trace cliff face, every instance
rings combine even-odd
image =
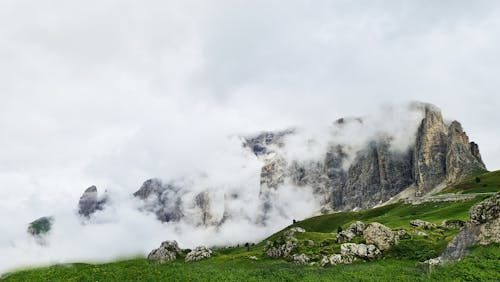
[[[353,160],[349,160],[346,148],[347,144],[336,144],[334,140],[322,159],[311,161],[288,160],[280,153],[282,148],[286,148],[286,137],[295,133],[291,130],[273,133],[271,132],[263,133],[256,137],[247,139],[247,145],[263,163],[261,174],[261,196],[265,203],[265,210],[271,209],[273,204],[272,197],[274,191],[288,185],[311,188],[325,210],[346,210],[370,208],[386,201],[412,185],[416,187],[417,195],[423,195],[442,183],[452,183],[458,181],[472,172],[485,169],[477,144],[470,142],[465,132],[457,121],[446,124],[439,109],[429,104],[420,104],[419,108],[424,114],[415,136],[414,144],[403,151],[393,148],[393,137],[389,135],[376,136],[362,148],[355,152]],[[363,123],[361,119],[350,120],[340,119],[335,125],[343,125],[348,122],[356,122]]]
[[[479,170],[486,170],[485,166],[481,159],[478,147],[474,142],[470,142],[467,136],[459,122],[454,121],[448,126],[444,123],[440,110],[431,105],[425,105],[425,117],[422,121],[417,134],[415,152],[415,177],[419,195],[424,194],[436,186],[444,182],[449,183],[454,183],[473,172]]]

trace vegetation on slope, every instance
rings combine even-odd
[[[460,194],[473,193],[489,193],[496,192],[500,191],[500,170],[497,171],[474,174],[458,184],[451,185],[442,190],[439,194],[446,193],[456,193]]]

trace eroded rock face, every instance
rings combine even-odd
[[[387,201],[405,189],[412,186],[416,187],[417,195],[424,195],[440,184],[454,183],[474,171],[485,169],[477,144],[469,141],[460,124],[455,121],[449,124],[445,122],[439,109],[433,105],[421,103],[415,107],[422,111],[423,116],[415,136],[415,142],[405,150],[394,149],[394,138],[389,133],[377,135],[363,147],[354,152],[348,144],[338,144],[333,137],[324,157],[320,159],[304,161],[286,159],[282,151],[286,146],[286,137],[296,134],[294,130],[263,133],[253,138],[246,138],[245,146],[252,149],[256,156],[264,162],[261,172],[261,188],[260,192],[264,213],[273,207],[273,193],[288,183],[301,187],[311,187],[324,212],[361,209],[366,209]],[[339,130],[352,123],[363,124],[363,119],[340,119],[334,123],[333,127]]]
[[[159,248],[152,250],[148,256],[148,259],[156,261],[163,263],[173,261],[176,259],[179,254],[181,254],[181,250],[178,246],[177,242],[175,241],[166,241],[162,242]]]
[[[78,212],[81,216],[90,217],[94,213],[99,210],[103,210],[107,201],[108,200],[106,196],[102,197],[98,197],[98,192],[96,186],[92,186],[87,188],[82,195],[79,200],[78,207],[79,207]]]
[[[473,172],[479,170],[485,170],[485,166],[481,158],[477,144],[470,142],[467,136],[459,122],[453,121],[448,127],[444,122],[440,110],[434,106],[429,104],[423,104],[425,112],[425,116],[419,128],[417,133],[415,155],[415,179],[419,189],[418,194],[424,194],[443,182],[452,183],[456,182]]]
[[[178,221],[183,217],[182,204],[182,193],[181,188],[171,183],[164,183],[159,179],[149,179],[143,183],[139,190],[132,195],[144,201],[144,210],[155,213],[158,220],[163,222]]]
[[[374,222],[367,225],[366,229],[364,230],[363,235],[367,244],[373,244],[381,250],[386,250],[397,244],[397,237],[392,230],[388,227],[382,224]]]
[[[201,246],[197,247],[186,255],[185,261],[188,262],[192,262],[201,260],[209,258],[212,256],[213,252],[212,250],[204,246]]]

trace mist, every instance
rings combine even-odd
[[[469,1],[410,2],[403,5],[398,1],[347,2],[343,1],[251,1],[213,1],[209,3],[198,1],[108,1],[71,3],[64,1],[1,1],[0,6],[0,197],[0,273],[19,267],[62,262],[85,261],[97,262],[145,254],[165,240],[177,240],[183,249],[203,244],[218,246],[258,241],[296,220],[310,216],[319,208],[307,188],[287,187],[275,198],[283,208],[270,216],[267,225],[254,224],[259,211],[259,178],[262,161],[242,146],[242,137],[266,131],[296,128],[297,134],[289,138],[283,153],[288,159],[305,161],[320,158],[331,141],[350,145],[352,155],[372,137],[387,132],[397,132],[392,149],[403,150],[410,145],[420,114],[407,108],[410,101],[430,102],[441,108],[446,119],[460,121],[470,138],[478,143],[486,166],[491,170],[500,169],[499,125],[500,113],[499,79],[500,60],[496,54],[500,45],[500,4],[490,1]],[[224,194],[239,192],[240,198],[227,204],[236,216],[218,229],[214,227],[201,228],[190,222],[162,224],[151,214],[138,211],[140,203],[131,196],[145,180],[156,177],[167,181],[184,179],[192,182],[186,198],[208,189],[214,202],[224,202]],[[92,184],[110,196],[110,205],[85,222],[77,214],[77,203],[82,192]],[[40,216],[55,216],[54,227],[42,247],[26,233],[27,224]],[[340,131],[331,125],[340,117],[363,119],[363,125],[352,123]],[[215,213],[220,215],[224,205],[214,205]]]

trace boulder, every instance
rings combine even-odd
[[[160,262],[161,263],[169,262],[175,260],[180,253],[182,252],[178,245],[176,241],[166,241],[162,242],[159,248],[152,250],[148,256],[148,259]]]
[[[339,232],[336,238],[336,242],[339,243],[349,242],[356,237],[356,234],[349,230],[345,230],[347,231],[343,231]]]
[[[440,226],[442,227],[454,229],[458,229],[461,228],[465,226],[465,222],[461,220],[444,220],[441,224]]]
[[[360,221],[356,221],[349,226],[347,230],[351,231],[353,233],[357,236],[362,236],[364,231],[366,227],[364,223]]]
[[[323,256],[322,260],[320,261],[320,265],[324,267],[329,266],[327,265],[332,265],[332,266],[340,264],[349,264],[356,260],[355,256],[336,254],[334,254],[330,256]]]
[[[212,250],[204,246],[201,246],[197,247],[186,255],[185,261],[188,262],[198,261],[201,260],[209,258],[212,256],[213,252]]]
[[[418,219],[410,221],[410,225],[414,227],[418,227],[422,228],[426,230],[430,230],[436,227],[436,225],[430,222],[425,221]]]
[[[496,195],[479,203],[471,208],[469,213],[470,215],[470,223],[477,225],[485,223],[490,222],[498,218],[500,214],[500,193],[497,193]]]
[[[382,224],[375,222],[368,224],[366,228],[363,233],[363,236],[367,244],[373,244],[378,247],[381,251],[388,249],[397,244],[397,237],[390,228]]]
[[[459,260],[465,257],[469,252],[470,247],[478,244],[483,245],[500,242],[500,193],[496,193],[494,196],[477,204],[471,208],[469,214],[470,218],[463,228],[447,246],[444,252],[437,258],[442,263]]]
[[[303,253],[299,255],[298,254],[294,254],[293,257],[293,262],[296,264],[300,265],[304,265],[308,264],[310,260],[308,256]]]
[[[380,250],[374,245],[359,244],[351,243],[345,243],[341,245],[341,255],[346,256],[355,256],[366,260],[375,258],[381,254]]]
[[[273,258],[279,258],[286,257],[290,256],[292,252],[296,250],[297,246],[294,242],[290,241],[286,241],[285,243],[280,245],[270,241],[268,241],[266,246],[263,251],[265,251],[267,256]]]

